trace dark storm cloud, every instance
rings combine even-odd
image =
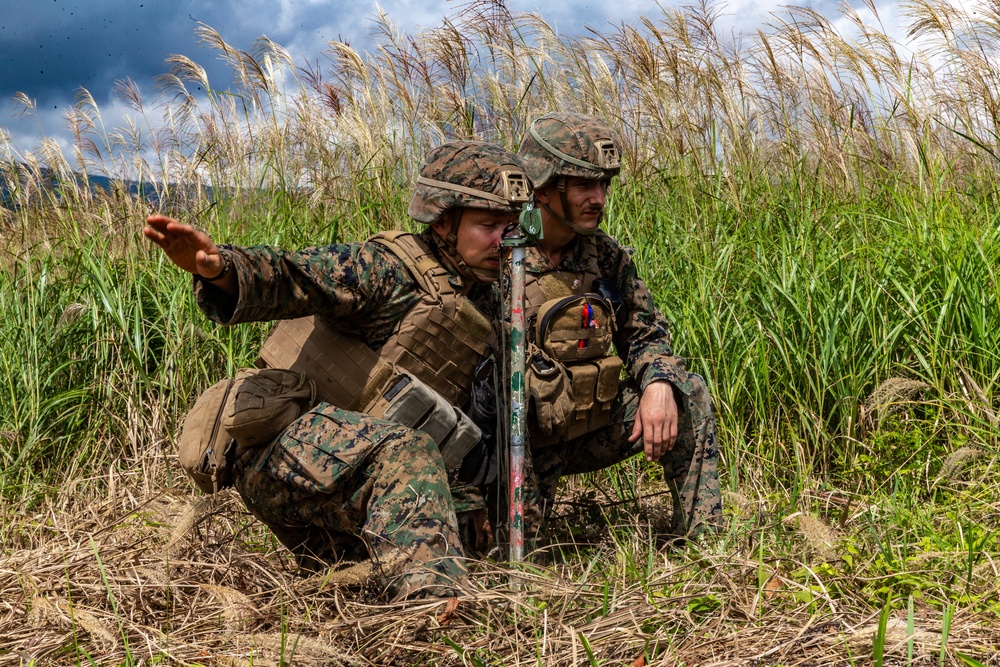
[[[264,33],[279,43],[292,39],[322,47],[325,40],[337,38],[337,34],[323,34],[320,27],[331,13],[330,4],[293,3],[295,11],[282,11],[283,3],[271,1],[135,0],[0,0],[0,104],[9,100],[17,91],[37,100],[40,110],[71,104],[77,87],[86,87],[100,105],[108,100],[117,79],[132,78],[144,89],[151,89],[154,77],[169,70],[163,59],[173,53],[184,54],[205,67],[214,86],[226,88],[231,74],[212,49],[197,44],[194,31],[199,21],[216,28],[225,40],[238,49],[249,49],[254,39]]]
[[[129,77],[139,86],[145,101],[152,98],[155,77],[170,71],[165,59],[172,54],[183,54],[206,69],[211,85],[218,90],[230,87],[233,74],[214,49],[199,44],[194,31],[201,22],[215,29],[234,49],[251,50],[254,40],[263,34],[290,50],[296,63],[318,60],[328,40],[343,39],[353,43],[367,34],[367,20],[375,9],[360,11],[346,0],[0,0],[0,124],[21,147],[36,144],[42,134],[65,140],[62,116],[72,106],[78,88],[86,88],[104,112],[112,105],[115,82]],[[25,93],[37,105],[35,113],[24,118],[22,108],[10,102],[15,93]]]
[[[188,15],[196,3],[189,0],[162,2],[158,0],[113,0],[102,2],[87,0],[36,0],[29,2],[2,0],[3,9],[0,13],[0,68],[3,72],[0,94],[7,100],[17,91],[36,99],[42,109],[65,104],[73,99],[74,91],[81,86],[89,89],[99,103],[107,99],[116,79],[128,77],[139,80],[164,72],[163,58],[171,51],[194,51],[193,29],[196,24]]]
[[[138,85],[145,103],[151,101],[155,78],[170,69],[163,61],[171,54],[183,54],[206,69],[213,88],[226,90],[232,83],[231,72],[215,50],[197,43],[195,30],[200,22],[212,27],[235,49],[250,50],[255,39],[264,34],[290,52],[297,66],[320,62],[329,40],[345,40],[361,50],[371,49],[372,20],[381,5],[391,23],[403,33],[412,34],[418,29],[439,26],[444,16],[454,16],[470,3],[466,0],[0,0],[0,148],[4,128],[19,147],[36,146],[41,136],[57,137],[64,146],[69,143],[63,118],[73,102],[77,88],[86,87],[113,125],[127,109],[114,95],[115,81],[128,78]],[[603,33],[625,24],[637,25],[640,14],[662,21],[664,9],[685,3],[680,0],[618,0],[612,4],[582,0],[564,0],[556,4],[530,0],[507,0],[512,11],[540,12],[543,18],[563,36],[586,36],[588,25]],[[757,25],[764,14],[777,6],[778,0],[729,0],[723,5],[736,30]],[[21,118],[18,107],[9,101],[19,91],[37,102],[37,112]],[[824,6],[834,0],[811,0],[813,5]]]

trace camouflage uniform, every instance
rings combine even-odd
[[[266,523],[302,566],[313,570],[328,562],[371,556],[384,576],[389,594],[397,599],[423,592],[442,594],[467,580],[462,544],[458,534],[455,504],[438,446],[422,431],[322,402],[290,425],[271,445],[251,451],[235,464],[233,483],[252,513]],[[390,340],[405,317],[420,301],[424,293],[402,260],[379,242],[337,244],[294,252],[264,246],[252,247],[218,246],[238,279],[238,296],[231,296],[201,278],[195,278],[195,296],[200,308],[210,319],[223,324],[316,316],[329,326],[359,338],[376,351]],[[478,142],[456,142],[434,150],[424,166],[411,207],[411,218],[430,223],[442,214],[465,206],[507,211],[491,192],[496,181],[494,157],[517,159],[500,148]],[[448,282],[477,306],[491,293],[462,262],[453,243],[428,230],[417,236],[449,271]],[[462,192],[447,195],[456,180]],[[455,214],[452,235],[457,234],[459,216]]]
[[[357,336],[374,349],[380,348],[391,336],[402,317],[419,302],[421,294],[418,285],[403,262],[384,246],[377,243],[361,242],[317,247],[291,252],[268,246],[242,247],[219,245],[239,280],[239,297],[230,296],[201,279],[195,278],[195,296],[199,306],[210,319],[223,324],[290,319],[316,314],[332,327]],[[430,230],[417,236],[434,249],[442,245],[440,238]],[[469,296],[475,301],[487,293],[487,286],[472,285]],[[456,273],[451,283],[463,290],[463,279]]]
[[[425,434],[387,421],[321,403],[290,426],[268,449],[258,450],[238,468],[235,483],[249,510],[264,522],[307,569],[318,569],[325,563],[364,558],[361,538],[395,597],[408,597],[416,592],[443,595],[450,586],[465,581],[464,556],[457,532],[457,522],[438,446]]]
[[[620,383],[609,425],[580,437],[551,446],[532,447],[526,455],[526,520],[529,536],[536,536],[552,507],[560,476],[597,471],[643,452],[642,437],[633,443],[629,441],[641,393],[652,381],[665,380],[673,386],[681,408],[676,445],[659,459],[672,495],[674,508],[672,529],[674,534],[699,533],[707,525],[716,523],[721,513],[721,494],[718,476],[718,449],[717,434],[711,399],[703,378],[687,371],[683,359],[674,355],[667,322],[657,309],[645,284],[638,276],[630,252],[605,233],[599,232],[592,238],[597,247],[598,273],[618,286],[624,301],[614,340],[630,377]],[[559,270],[566,272],[582,271],[586,268],[579,260],[579,248],[591,240],[579,234],[564,253]],[[526,281],[538,280],[551,271],[545,258],[534,248],[529,248],[525,258]]]
[[[249,510],[264,522],[307,570],[344,559],[355,560],[368,553],[382,567],[390,596],[402,598],[423,588],[433,593],[465,580],[464,554],[458,536],[455,509],[438,447],[422,432],[322,403],[291,425],[271,446],[253,451],[249,460],[239,462],[234,481]],[[195,279],[195,297],[206,316],[222,324],[289,319],[314,314],[336,329],[355,333],[376,350],[391,336],[399,320],[420,298],[420,289],[401,260],[378,243],[350,243],[290,252],[267,246],[250,247],[220,246],[239,279],[239,297],[232,297],[203,280]],[[434,248],[441,240],[429,230],[419,237]],[[472,286],[473,296],[484,294],[485,286]],[[456,273],[453,284],[461,289],[463,281]]]
[[[610,424],[573,439],[550,446],[532,446],[526,457],[526,536],[536,537],[551,509],[560,476],[594,471],[610,466],[643,451],[643,439],[628,443],[642,391],[653,381],[666,380],[673,388],[680,408],[677,444],[660,458],[674,502],[673,531],[677,535],[694,534],[718,523],[721,512],[721,495],[718,474],[718,447],[716,427],[710,395],[702,377],[688,372],[682,359],[674,355],[668,324],[655,306],[645,283],[639,278],[630,252],[601,230],[581,228],[548,208],[549,215],[578,233],[564,250],[558,269],[550,270],[547,259],[535,248],[529,248],[526,257],[526,294],[532,294],[531,283],[543,284],[546,274],[563,273],[581,277],[571,284],[579,291],[585,275],[609,279],[620,293],[622,302],[613,341],[630,377],[622,381],[612,407]],[[607,125],[594,117],[570,113],[553,113],[534,121],[518,153],[537,190],[551,185],[562,200],[564,214],[569,208],[561,178],[610,179],[619,172],[618,140]],[[529,314],[541,304],[528,301],[525,312]]]

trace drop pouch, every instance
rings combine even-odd
[[[238,372],[234,380],[227,407],[222,416],[222,426],[241,448],[254,447],[271,441],[283,432],[290,424],[316,404],[316,386],[304,373],[290,370],[265,368],[261,369],[245,369]]]

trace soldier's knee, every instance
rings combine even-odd
[[[418,461],[422,463],[432,463],[440,466],[443,470],[443,461],[436,443],[424,432],[400,426],[396,437],[385,443],[385,455],[397,460]]]
[[[706,414],[712,412],[712,400],[708,390],[707,384],[702,376],[692,373],[689,378],[691,390],[686,397],[689,408],[700,414]]]

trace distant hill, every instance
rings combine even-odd
[[[139,199],[143,199],[155,207],[160,203],[158,194],[151,184],[143,182],[127,180],[121,181],[104,176],[85,176],[74,173],[76,181],[74,185],[78,186],[86,183],[92,192],[96,193],[100,190],[106,193],[111,193],[115,187],[122,188],[129,196]],[[22,164],[8,164],[0,166],[0,206],[7,208],[16,208],[13,200],[16,183],[14,179],[25,173],[26,167]],[[58,176],[50,170],[42,168],[42,176],[47,182],[48,187],[58,196],[61,184]]]
[[[127,181],[117,181],[117,184],[127,192],[130,196],[143,199],[154,205],[159,202],[159,196],[153,186],[147,182]],[[112,179],[104,176],[90,176],[88,179],[91,189],[100,188],[109,194],[112,190]]]

